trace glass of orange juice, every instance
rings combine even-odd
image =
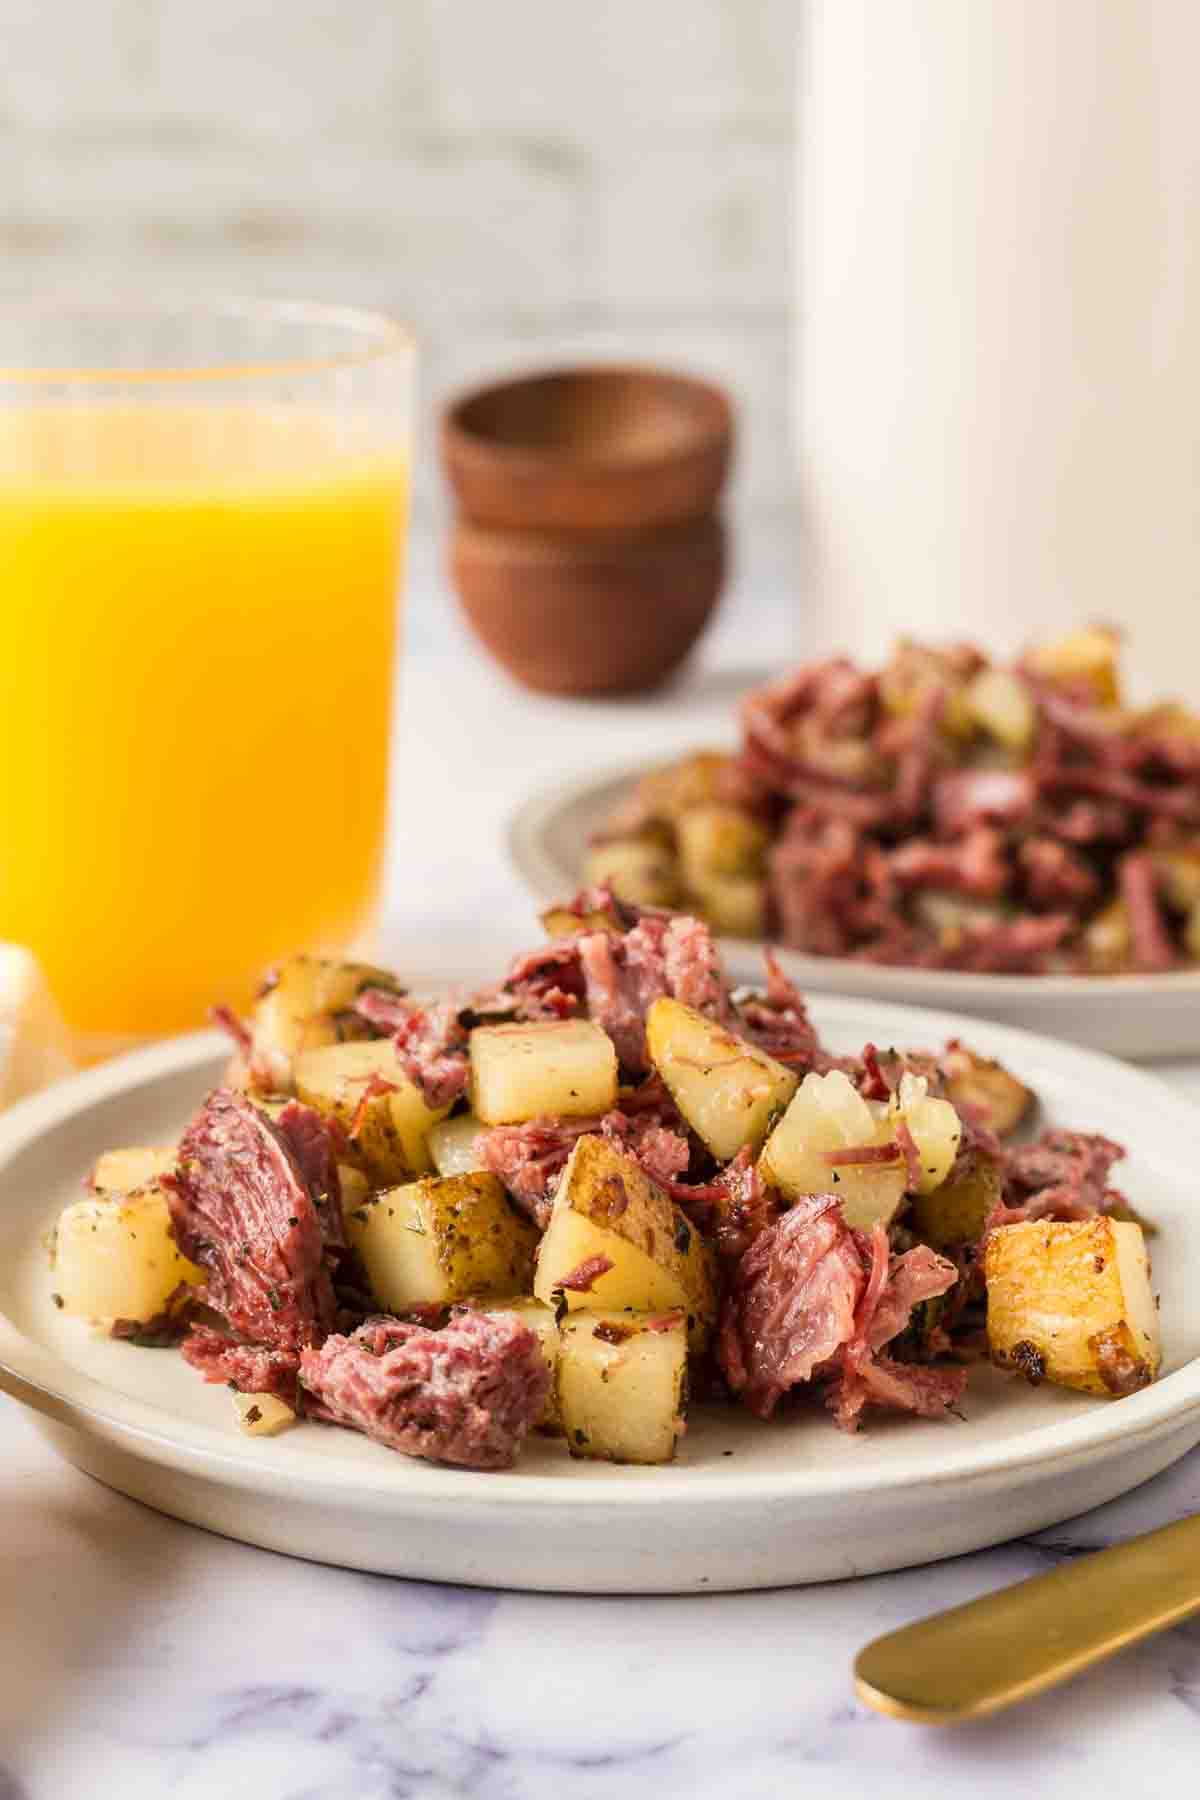
[[[386,318],[344,309],[276,304],[132,304],[0,308],[0,938],[30,947],[39,958],[83,1058],[200,1023],[214,999],[244,1006],[264,965],[294,949],[336,950],[360,944],[371,923],[383,856],[397,599],[406,514],[413,352],[409,333]]]

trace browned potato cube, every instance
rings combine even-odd
[[[768,913],[768,884],[764,878],[733,876],[710,876],[702,882],[693,883],[690,898],[696,909],[719,935],[757,939],[767,935]]]
[[[1035,647],[1027,655],[1028,666],[1038,674],[1054,682],[1086,683],[1096,704],[1114,708],[1120,703],[1119,636],[1114,631],[1101,627],[1092,627]]]
[[[944,1183],[930,1192],[914,1195],[908,1222],[915,1234],[938,1251],[977,1244],[990,1214],[1002,1195],[1003,1187],[1002,1165],[995,1159],[977,1153],[962,1159],[964,1167],[957,1167]]]
[[[399,1313],[417,1306],[447,1306],[477,1294],[525,1292],[531,1284],[537,1235],[526,1219],[518,1215],[497,1178],[489,1172],[431,1178],[380,1192],[346,1212],[347,1239],[360,1256],[374,1295],[385,1310]]]
[[[985,1255],[989,1345],[996,1364],[1018,1370],[1034,1383],[1041,1380],[1099,1395],[1124,1395],[1153,1381],[1161,1364],[1159,1324],[1143,1233],[1137,1224],[1100,1216],[1077,1222],[1036,1221],[1001,1227],[990,1234]]]
[[[1127,908],[1123,898],[1114,899],[1092,916],[1083,933],[1083,943],[1089,966],[1095,973],[1118,973],[1128,969],[1132,950],[1132,931]]]
[[[588,886],[608,887],[619,898],[637,906],[673,907],[681,895],[676,859],[672,850],[645,838],[611,839],[592,846],[587,853],[584,866],[584,880]]]
[[[764,824],[743,810],[727,804],[712,803],[689,809],[678,816],[676,826],[681,872],[685,883],[693,888],[713,877],[753,877],[763,875],[769,833]]]
[[[571,1456],[637,1464],[658,1464],[672,1460],[684,1426],[687,1398],[687,1340],[683,1314],[581,1311],[570,1314],[563,1322],[557,1372],[558,1405]]]
[[[645,1174],[638,1163],[596,1134],[579,1138],[558,1184],[552,1214],[538,1251],[534,1294],[548,1305],[564,1299],[568,1309],[625,1308],[648,1311],[681,1309],[686,1315],[690,1345],[698,1352],[706,1346],[715,1322],[720,1288],[715,1252],[677,1206]]]
[[[1016,1078],[999,1062],[982,1056],[957,1042],[948,1047],[941,1060],[947,1098],[956,1105],[965,1104],[982,1110],[991,1129],[1003,1137],[1015,1130],[1025,1117],[1034,1101],[1033,1092]]]

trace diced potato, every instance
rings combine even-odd
[[[659,998],[647,1014],[647,1045],[650,1057],[682,1115],[720,1162],[730,1161],[746,1145],[757,1153],[774,1118],[790,1101],[799,1081],[796,1074],[755,1046],[675,999]]]
[[[1153,853],[1154,866],[1160,881],[1163,896],[1170,906],[1181,912],[1190,913],[1200,902],[1200,849],[1184,850],[1159,850]]]
[[[638,1163],[595,1134],[579,1138],[559,1181],[550,1221],[539,1248],[534,1294],[550,1305],[561,1295],[569,1309],[606,1308],[665,1311],[681,1307],[687,1315],[689,1341],[694,1351],[704,1349],[714,1325],[718,1298],[718,1271],[714,1250],[677,1207],[644,1173]],[[598,1257],[602,1270],[583,1290],[570,1287],[571,1277]]]
[[[1152,704],[1134,714],[1131,720],[1131,727],[1141,732],[1194,742],[1200,740],[1200,714],[1176,700],[1168,700]]]
[[[924,1194],[932,1192],[945,1181],[956,1161],[962,1137],[962,1125],[954,1106],[947,1100],[929,1095],[927,1078],[905,1071],[890,1104],[889,1113],[893,1127],[903,1120],[915,1145],[920,1165],[915,1191]]]
[[[945,696],[940,723],[946,734],[958,738],[969,736],[975,724],[967,703],[962,672],[947,652],[901,639],[879,677],[880,700],[886,711],[897,717],[908,717],[920,709],[932,689],[940,689]]]
[[[956,1041],[948,1047],[940,1062],[947,1096],[954,1105],[976,1107],[986,1112],[986,1123],[999,1136],[1006,1136],[1018,1126],[1027,1115],[1034,1101],[1034,1093],[998,1062],[979,1055]]]
[[[698,751],[675,763],[649,773],[639,782],[636,797],[643,817],[657,817],[674,825],[685,811],[722,800],[725,782],[732,760],[726,752]]]
[[[537,1429],[547,1434],[560,1434],[562,1429],[557,1397],[557,1368],[560,1340],[560,1332],[555,1310],[536,1299],[523,1296],[482,1299],[471,1303],[481,1312],[512,1312],[535,1333],[551,1377],[551,1382],[542,1414],[536,1422]]]
[[[55,1239],[54,1266],[56,1294],[65,1312],[106,1325],[118,1319],[145,1323],[161,1313],[180,1282],[201,1284],[206,1274],[182,1254],[172,1236],[166,1194],[152,1183],[117,1197],[101,1196],[85,1198],[69,1204],[59,1217]]]
[[[760,938],[766,935],[768,914],[768,885],[764,878],[733,876],[712,876],[691,885],[691,897],[703,916],[716,932],[723,935],[747,938]]]
[[[1149,1383],[1159,1371],[1161,1356],[1158,1315],[1150,1281],[1149,1261],[1142,1232],[1136,1224],[1100,1217],[1076,1222],[1039,1221],[1005,1226],[990,1234],[984,1259],[988,1299],[987,1329],[992,1359],[999,1365],[1014,1368],[1035,1382],[1043,1380],[1094,1394],[1125,1394]]]
[[[1184,926],[1183,945],[1186,954],[1194,960],[1200,961],[1200,901],[1192,909]]]
[[[176,1149],[172,1148],[132,1147],[105,1152],[97,1160],[90,1178],[92,1189],[98,1193],[125,1193],[154,1181],[173,1170],[176,1162]]]
[[[345,1214],[348,1241],[361,1257],[374,1296],[385,1311],[399,1312],[421,1305],[451,1305],[472,1295],[528,1291],[531,1286],[537,1233],[527,1220],[517,1214],[498,1179],[489,1173],[431,1178],[382,1191]]]
[[[370,965],[297,955],[279,964],[256,1004],[250,1022],[256,1078],[283,1092],[291,1088],[295,1060],[306,1052],[322,1046],[370,1036],[370,1026],[353,1010],[356,997],[369,986],[397,990],[395,975]]]
[[[370,1181],[362,1170],[345,1162],[338,1164],[338,1169],[343,1212],[348,1213],[354,1208],[360,1206],[369,1198],[371,1191]]]
[[[1117,973],[1128,968],[1132,950],[1132,931],[1127,907],[1123,899],[1118,896],[1092,916],[1083,933],[1083,942],[1089,966],[1095,973]]]
[[[277,1396],[267,1393],[248,1393],[236,1392],[231,1395],[236,1418],[241,1431],[249,1436],[275,1436],[295,1422],[296,1412]]]
[[[686,810],[677,817],[676,825],[682,880],[689,895],[717,931],[736,936],[759,937],[765,932],[767,913],[767,885],[763,874],[769,833],[760,821],[736,806],[713,803]]]
[[[428,1149],[438,1175],[449,1176],[482,1171],[486,1166],[478,1156],[475,1146],[481,1132],[486,1129],[473,1113],[467,1112],[441,1121],[432,1128],[428,1136]]]
[[[986,667],[971,679],[965,690],[964,699],[972,721],[989,736],[1010,750],[1023,754],[1031,748],[1036,728],[1036,713],[1030,690],[1013,671],[998,667]]]
[[[915,1195],[907,1223],[916,1235],[937,1250],[977,1244],[991,1212],[1003,1193],[1003,1168],[995,1159],[975,1153],[935,1190]]]
[[[547,909],[540,916],[540,921],[549,938],[571,937],[581,931],[605,931],[619,936],[619,927],[608,913],[597,911],[591,911],[579,914],[567,907],[558,906]]]
[[[545,1115],[583,1117],[604,1114],[616,1101],[618,1078],[617,1054],[611,1040],[599,1025],[587,1020],[573,1020],[479,1026],[470,1033],[470,1095],[473,1112],[484,1125],[520,1123]]]
[[[618,897],[635,905],[670,907],[678,902],[680,891],[676,858],[670,849],[645,838],[615,839],[591,846],[585,857],[583,875],[586,884],[610,888]]]
[[[654,1464],[671,1461],[684,1428],[687,1399],[687,1342],[683,1316],[624,1311],[574,1312],[563,1323],[557,1375],[558,1405],[571,1456],[623,1463]]]
[[[1086,681],[1097,705],[1116,707],[1120,701],[1120,683],[1119,666],[1120,638],[1115,632],[1100,627],[1093,627],[1035,647],[1027,655],[1028,664],[1035,672],[1052,681]]]
[[[763,823],[741,809],[730,805],[714,803],[683,811],[675,821],[681,872],[686,886],[693,888],[712,877],[754,877],[763,875],[769,835]]]
[[[1005,904],[985,901],[974,897],[932,887],[919,889],[911,898],[911,908],[918,921],[936,934],[941,947],[948,952],[957,949],[974,932],[1002,925],[1008,915]]]
[[[427,1144],[429,1130],[448,1113],[449,1107],[432,1108],[402,1069],[390,1038],[333,1044],[305,1052],[295,1063],[295,1082],[299,1098],[341,1123],[373,1186],[387,1186],[428,1173],[433,1167]],[[374,1082],[390,1084],[375,1091]]]
[[[843,1072],[835,1070],[826,1075],[807,1074],[784,1115],[765,1143],[760,1165],[764,1178],[791,1201],[805,1194],[828,1193],[839,1197],[847,1223],[858,1229],[869,1229],[875,1222],[890,1223],[902,1206],[907,1184],[907,1167],[899,1152],[884,1162],[843,1163],[829,1160],[839,1152],[883,1146],[894,1138],[886,1104],[866,1102]]]

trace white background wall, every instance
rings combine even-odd
[[[157,282],[385,303],[409,318],[423,335],[425,418],[443,394],[475,376],[564,353],[624,353],[676,362],[727,380],[743,405],[744,433],[736,502],[743,515],[779,509],[792,486],[788,448],[791,129],[798,0],[148,0],[0,0],[0,264],[5,289]],[[418,492],[426,509],[438,485],[427,435]]]

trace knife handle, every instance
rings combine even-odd
[[[1172,1524],[1114,1547],[1082,1556],[1046,1573],[930,1617],[874,1640],[861,1651],[853,1668],[859,1698],[888,1716],[926,1724],[950,1724],[981,1717],[1052,1687],[1125,1648],[1200,1612],[1200,1516]]]

